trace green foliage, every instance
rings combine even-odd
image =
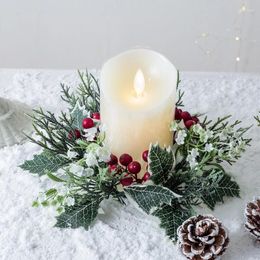
[[[178,198],[179,196],[170,190],[166,188],[161,186],[151,185],[143,186],[145,185],[133,185],[135,186],[130,186],[126,188],[125,189],[125,193],[129,195],[138,205],[142,210],[148,214],[151,214],[151,210],[152,211],[158,208],[163,204],[171,205],[172,200]]]
[[[83,109],[79,107],[79,104],[77,103],[71,112],[71,115],[70,113],[73,122],[72,125],[73,128],[76,129],[83,130],[82,123],[83,120],[86,116],[86,114],[85,114]]]
[[[260,113],[259,111],[259,115],[258,115],[254,117],[258,124],[259,127],[260,125]]]
[[[168,180],[169,174],[169,173],[173,167],[174,161],[174,157],[173,153],[171,149],[161,148],[157,143],[156,145],[152,145],[149,151],[149,156],[148,160],[149,164],[149,171],[151,174],[151,179],[155,184],[159,184],[163,183]]]
[[[220,171],[212,171],[211,175],[207,177],[203,182],[202,180],[202,185],[203,185],[201,194],[199,195],[204,203],[211,209],[213,210],[215,206],[218,202],[224,203],[224,197],[239,197],[240,189],[238,185],[235,181],[232,180],[230,176]]]
[[[72,126],[72,121],[66,114],[62,112],[60,116],[56,117],[53,113],[49,112],[45,112],[41,109],[35,109],[33,114],[28,116],[32,118],[33,125],[37,139],[27,135],[28,139],[52,153],[55,154],[62,154],[66,155],[68,150],[74,145],[75,141],[68,139],[68,133],[73,131],[74,129]]]
[[[165,229],[166,233],[169,237],[171,239],[176,242],[177,236],[177,228],[187,219],[193,215],[194,215],[194,210],[193,212],[192,208],[187,208],[189,209],[182,207],[177,203],[170,205],[164,205],[152,214],[160,219],[160,226],[164,229]]]
[[[184,106],[183,103],[182,99],[184,95],[184,93],[181,89],[180,91],[180,86],[178,85],[182,82],[181,81],[179,77],[179,71],[177,71],[177,86],[176,84],[177,98],[176,107],[182,107]]]
[[[20,167],[25,170],[27,170],[31,173],[40,175],[41,176],[49,172],[53,172],[57,171],[57,170],[70,162],[67,158],[57,155],[53,156],[48,152],[45,151],[40,154],[34,156],[32,160],[28,160],[23,163]]]
[[[76,105],[77,104],[78,104],[86,110],[91,113],[100,111],[99,110],[100,102],[100,89],[98,81],[93,75],[87,71],[85,73],[78,71],[78,74],[80,78],[80,82],[78,87],[77,90],[71,93],[70,88],[64,84],[61,84],[62,90],[62,99],[67,103],[70,105],[70,111],[72,111]]]
[[[57,222],[54,227],[65,228],[77,228],[82,226],[86,229],[88,229],[97,216],[98,215],[98,211],[99,205],[102,200],[102,198],[100,197],[96,197],[95,199],[79,203],[77,203],[73,206],[66,206],[64,212],[60,214],[62,215],[57,216]]]

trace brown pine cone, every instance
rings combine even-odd
[[[248,231],[259,241],[260,241],[260,198],[257,198],[253,201],[248,203],[245,210],[246,221],[245,226]]]
[[[195,260],[213,260],[222,255],[225,251],[229,243],[229,240],[227,232],[220,221],[214,217],[207,215],[203,216],[199,215],[190,218],[183,223],[178,229],[178,239],[180,247],[182,252],[188,259]]]

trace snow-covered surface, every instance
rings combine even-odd
[[[86,232],[83,228],[62,230],[52,227],[55,221],[54,213],[51,209],[31,208],[32,201],[45,185],[45,181],[22,171],[18,166],[26,159],[30,159],[39,148],[28,142],[22,145],[17,145],[0,149],[0,259],[44,259],[54,260],[81,259],[90,260],[101,259],[118,260],[122,259],[145,260],[165,260],[171,259],[178,260],[185,259],[179,252],[178,248],[164,235],[164,231],[158,227],[158,221],[154,218],[146,216],[131,206],[122,207],[115,203],[102,205],[105,215],[100,215],[92,229]],[[233,113],[235,119],[242,119],[244,125],[255,124],[253,117],[260,109],[260,75],[253,74],[197,73],[181,73],[182,83],[186,91],[184,99],[186,109],[195,112],[207,113],[210,118]],[[228,199],[224,205],[219,205],[212,214],[219,218],[230,231],[231,244],[223,260],[255,260],[260,259],[260,249],[245,231],[243,225],[244,218],[243,211],[246,201],[250,200],[256,195],[260,195],[260,129],[255,126],[247,134],[253,138],[252,145],[243,157],[230,170],[241,186],[241,199]],[[4,70],[0,71],[0,96],[21,101],[33,107],[41,106],[56,113],[65,108],[65,104],[59,99],[60,91],[59,82],[64,82],[76,86],[78,79],[76,71]],[[200,212],[210,212],[200,208]]]

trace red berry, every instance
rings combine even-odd
[[[199,123],[199,120],[197,116],[192,116],[191,120],[192,118],[193,122],[194,120],[196,124]]]
[[[143,177],[142,179],[143,181],[147,181],[150,177],[151,176],[149,172],[146,172]]]
[[[95,112],[92,114],[92,118],[98,120],[100,120],[100,113],[99,112]]]
[[[150,151],[146,150],[142,153],[142,157],[145,162],[149,161],[148,160],[148,154],[149,152]]]
[[[119,162],[124,166],[128,166],[133,160],[133,158],[128,154],[122,154],[119,158]]]
[[[130,163],[127,168],[130,173],[134,174],[138,174],[140,172],[141,168],[141,164],[139,162],[135,161],[134,161]]]
[[[189,121],[185,121],[184,123],[187,129],[190,129],[191,126],[195,124],[196,124],[196,122],[192,120],[187,120]]]
[[[115,172],[117,169],[117,165],[109,165],[109,172]]]
[[[78,129],[74,129],[74,130],[69,132],[68,137],[70,140],[74,138],[77,139],[81,137],[81,133]]]
[[[93,119],[89,118],[84,118],[86,119],[83,119],[82,123],[82,127],[86,129],[91,128],[94,126],[94,122]]]
[[[182,111],[181,109],[175,108],[175,120],[181,120],[182,119],[181,115]]]
[[[128,186],[132,184],[133,182],[133,178],[131,177],[127,177],[122,179],[121,178],[120,183],[124,186]]]
[[[115,155],[111,154],[110,157],[110,161],[107,163],[110,165],[116,165],[118,163],[118,159]]]
[[[185,111],[181,112],[181,118],[185,121],[183,122],[190,120],[191,120],[191,116],[189,112]]]

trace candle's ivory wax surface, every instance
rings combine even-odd
[[[148,149],[150,144],[158,142],[162,146],[167,146],[172,145],[173,141],[172,133],[169,128],[174,115],[177,76],[177,72],[174,66],[165,57],[158,53],[147,49],[138,49],[125,52],[107,61],[104,65],[101,71],[101,95],[100,99],[101,113],[101,121],[105,125],[106,133],[106,142],[112,153],[118,156],[124,153],[128,153],[133,156],[134,160],[141,161],[141,155],[143,151]]]

